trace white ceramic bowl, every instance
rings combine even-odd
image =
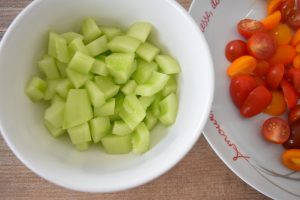
[[[2,135],[9,146],[18,158],[29,168],[42,177],[61,186],[75,190],[91,192],[111,192],[131,188],[147,182],[161,175],[177,163],[190,149],[199,137],[208,117],[213,95],[213,70],[211,58],[205,39],[196,24],[184,9],[177,2],[170,0],[116,0],[112,1],[102,0],[36,0],[27,7],[14,21],[1,41],[0,52],[0,121]],[[79,29],[82,18],[92,15],[100,24],[127,27],[135,21],[144,20],[151,22],[156,27],[151,39],[165,51],[177,58],[182,68],[182,72],[179,79],[180,101],[178,116],[175,124],[169,128],[157,127],[151,135],[151,150],[141,156],[132,154],[115,156],[105,154],[95,146],[86,152],[77,152],[66,138],[58,139],[51,137],[42,124],[43,114],[43,107],[29,101],[24,92],[25,83],[31,76],[37,72],[36,62],[46,48],[48,30],[60,32]]]
[[[270,117],[264,113],[250,119],[246,119],[240,116],[239,111],[233,104],[229,92],[229,86],[230,80],[226,74],[226,69],[230,63],[226,60],[224,50],[227,43],[231,40],[239,38],[244,39],[236,32],[236,25],[242,18],[262,19],[266,14],[266,1],[260,0],[245,0],[241,1],[231,0],[225,0],[221,1],[217,0],[195,0],[192,6],[190,13],[203,31],[211,49],[215,68],[215,96],[209,120],[204,130],[205,137],[222,160],[226,163],[228,167],[242,179],[254,188],[268,196],[274,199],[300,199],[300,172],[294,173],[282,165],[280,159],[281,155],[284,150],[281,145],[275,145],[265,141],[261,134],[261,126],[264,120]]]

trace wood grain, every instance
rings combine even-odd
[[[262,199],[268,199],[250,187],[233,174],[215,154],[203,137],[197,143],[185,158],[171,170],[159,178],[145,185],[129,190],[121,192],[108,194],[90,194],[71,191],[57,186],[39,177],[25,167],[13,154],[9,149],[2,138],[0,136],[0,199],[10,200],[21,199],[88,199],[115,200],[129,200],[154,199],[171,200],[196,199],[247,199],[251,200]],[[0,37],[1,39],[8,26],[14,18],[25,6],[31,2],[30,0],[0,0]],[[187,10],[192,0],[178,0]]]

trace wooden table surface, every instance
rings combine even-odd
[[[90,194],[77,192],[65,189],[55,185],[39,177],[24,166],[14,155],[0,136],[0,199],[92,199],[115,200],[121,199],[123,200],[162,199],[171,200],[198,199],[268,199],[265,196],[259,193],[246,184],[227,168],[223,162],[218,158],[202,136],[193,148],[185,158],[171,170],[159,178],[145,185],[129,190],[121,192],[108,194]],[[32,1],[30,0],[0,0],[0,40],[7,28],[16,15],[27,5]],[[187,10],[192,0],[178,0]]]

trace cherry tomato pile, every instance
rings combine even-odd
[[[297,103],[300,98],[300,0],[296,4],[294,0],[269,0],[267,4],[267,15],[263,20],[243,19],[237,23],[237,31],[245,40],[232,40],[226,45],[225,52],[225,56],[231,63],[227,69],[227,75],[231,78],[230,89],[230,94],[233,102],[239,110],[241,115],[246,118],[253,117],[261,113],[265,113],[272,116],[263,123],[261,130],[263,138],[270,142],[283,145],[286,149],[282,156],[282,163],[290,169],[300,171],[300,104]],[[281,118],[286,112],[288,115],[288,119]]]

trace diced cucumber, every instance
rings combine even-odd
[[[172,57],[168,55],[157,55],[155,58],[155,60],[162,72],[166,74],[176,74],[180,72],[180,67],[177,61]]]
[[[87,122],[82,124],[81,124],[77,126],[70,128],[67,130],[72,143],[73,144],[79,144],[91,141],[91,136],[89,126]]]
[[[156,117],[151,113],[153,112],[147,112],[146,116],[144,120],[144,122],[147,127],[149,131],[152,130],[157,123],[158,121]]]
[[[132,148],[131,139],[131,135],[122,136],[112,135],[107,135],[101,139],[101,142],[103,146],[104,151],[109,154],[125,154],[131,152]]]
[[[151,62],[154,60],[155,56],[159,54],[160,50],[160,49],[151,44],[147,42],[146,42],[142,44],[141,44],[137,50],[136,53],[139,57],[145,60],[150,63]]]
[[[37,101],[43,99],[47,88],[47,84],[46,81],[42,80],[42,79],[36,76],[35,76],[28,82],[26,87],[25,90],[26,95],[33,101]]]
[[[66,40],[67,44],[68,44],[73,41],[73,40],[78,38],[83,39],[83,36],[82,35],[75,32],[67,32],[60,35]]]
[[[172,93],[169,95],[160,102],[159,105],[161,113],[160,114],[159,119],[161,123],[168,126],[174,123],[176,119],[178,107],[178,99],[175,93]]]
[[[118,92],[120,88],[120,86],[114,84],[111,77],[96,76],[95,79],[95,81],[97,85],[104,94],[105,98],[108,99],[115,96]]]
[[[44,100],[51,100],[54,96],[56,93],[56,88],[59,83],[62,80],[58,79],[53,79],[51,80],[47,80],[47,88],[44,95]]]
[[[107,38],[109,40],[110,40],[117,36],[121,35],[121,30],[117,28],[113,27],[100,27],[100,28],[103,32]]]
[[[124,97],[123,93],[118,93],[115,97],[115,111],[114,115],[110,116],[110,119],[113,121],[121,119],[119,115],[119,113],[123,105],[123,103],[125,96]]]
[[[92,138],[94,142],[94,143],[98,143],[106,134],[108,134],[111,129],[111,126],[110,121],[108,117],[98,117],[93,119],[89,121],[91,132]]]
[[[142,153],[146,152],[149,148],[150,142],[150,136],[149,131],[144,123],[142,121],[136,128],[132,136],[132,143],[133,147],[132,151],[135,153]]]
[[[112,134],[122,136],[127,135],[133,132],[130,128],[125,122],[121,120],[116,120],[118,121],[114,121],[113,127],[112,130]]]
[[[70,80],[68,79],[64,79],[62,80],[57,84],[56,89],[57,94],[58,94],[64,99],[66,99],[68,94],[69,90],[73,88],[73,86]]]
[[[53,137],[57,137],[65,133],[65,129],[64,131],[60,126],[60,128],[56,128],[49,123],[50,122],[44,121],[44,124],[47,129],[51,134]]]
[[[59,95],[55,95],[51,100],[51,104],[53,104],[57,102],[65,102],[65,100],[61,97]]]
[[[95,59],[101,61],[105,62],[106,57],[112,53],[109,49],[107,52],[106,50],[106,52],[95,57]]]
[[[60,77],[59,72],[56,65],[55,60],[55,59],[50,56],[46,55],[38,62],[39,69],[44,73],[44,75],[49,79],[56,79]]]
[[[75,148],[79,151],[84,151],[88,150],[89,144],[91,142],[82,142],[84,143],[75,144]]]
[[[135,92],[137,85],[135,81],[134,80],[130,80],[122,87],[121,91],[126,95],[130,95],[135,94]]]
[[[127,53],[134,53],[137,49],[139,46],[141,42],[139,40],[129,36],[116,36],[108,43],[108,47],[112,52]]]
[[[69,49],[70,54],[70,58],[72,58],[76,52],[81,52],[81,53],[86,55],[88,56],[90,55],[88,50],[84,43],[83,42],[82,38],[77,38],[75,39],[70,43],[68,47]]]
[[[149,80],[144,83],[145,84],[138,85],[136,89],[136,93],[137,95],[146,96],[151,96],[157,93],[164,88],[167,82],[168,82],[169,76],[165,74],[157,72],[153,72],[153,73]]]
[[[144,109],[147,110],[148,107],[152,104],[156,97],[154,96],[145,97],[147,96],[141,96],[139,99],[140,102]]]
[[[95,40],[94,40],[88,44],[87,44],[86,48],[88,49],[90,55],[94,57],[98,55],[107,51],[108,50],[107,43],[107,39],[105,35],[100,37]]]
[[[134,54],[122,53],[114,53],[106,57],[106,66],[109,72],[113,77],[115,82],[118,84],[123,84],[127,82],[133,70],[134,66]]]
[[[92,67],[95,61],[95,59],[80,52],[76,52],[70,62],[68,66],[68,68],[83,74],[88,74]]]
[[[177,81],[175,76],[173,75],[172,77],[171,75],[166,85],[163,89],[162,92],[162,96],[165,97],[172,93],[176,93],[177,89]]]
[[[153,62],[149,63],[142,60],[143,59],[138,59],[137,64],[137,68],[133,75],[133,79],[139,84],[142,84],[146,82],[152,75],[155,70],[156,72],[158,67],[157,64]]]
[[[154,117],[158,118],[160,115],[160,109],[159,104],[161,100],[162,96],[161,93],[159,93],[155,95],[155,99],[151,105],[150,104],[149,110],[153,115]]]
[[[93,114],[92,107],[90,103],[87,91],[84,89],[71,89],[68,94],[67,100],[65,105],[63,129],[68,129],[77,126],[86,122],[93,118]]]
[[[90,71],[90,72],[95,74],[97,75],[108,76],[109,74],[109,73],[106,67],[105,61],[99,60],[100,59],[95,59],[95,61]]]
[[[94,116],[97,117],[101,117],[114,115],[115,111],[115,99],[113,98],[109,100],[106,103],[101,106],[97,107],[94,107]]]
[[[150,23],[146,22],[137,22],[132,25],[131,26],[126,34],[137,39],[141,41],[141,42],[145,42],[150,34],[152,27],[152,25]]]
[[[71,81],[73,85],[75,88],[79,88],[85,84],[88,79],[89,81],[89,75],[87,74],[83,74],[74,70],[67,68],[66,70],[67,76]]]
[[[88,43],[94,40],[99,37],[102,33],[94,19],[93,19],[89,17],[89,18],[84,19],[82,24],[81,31],[82,35],[83,33],[84,38],[84,42],[87,43]]]
[[[53,32],[50,32],[49,35],[48,53],[51,56],[64,63],[70,62],[69,61],[69,54],[66,40],[61,36]]]
[[[63,123],[64,115],[65,102],[58,101],[56,102],[46,109],[44,117],[46,122],[50,124],[55,128],[61,128]]]
[[[122,120],[133,130],[144,118],[146,114],[144,109],[137,97],[133,95],[128,95],[130,96],[126,96],[123,103],[123,106],[120,111],[119,114]]]
[[[94,107],[98,107],[103,105],[105,103],[105,99],[104,94],[98,87],[95,83],[91,81],[87,81],[85,85],[89,95],[91,102]]]
[[[59,62],[61,61],[56,60],[56,65],[59,71],[62,78],[65,78],[66,76],[66,69],[68,65],[65,63]]]

